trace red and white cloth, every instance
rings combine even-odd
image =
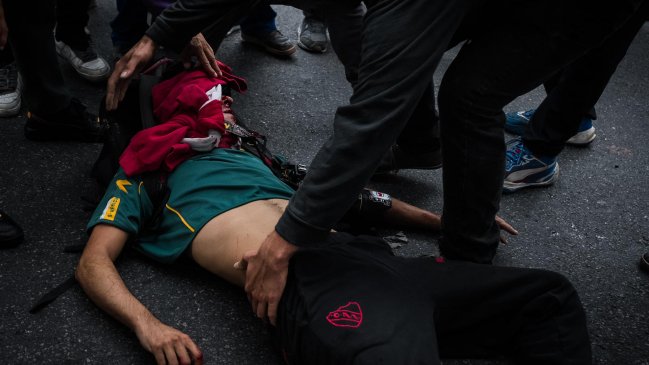
[[[244,79],[232,74],[230,67],[219,62],[223,76],[219,78],[208,76],[203,70],[196,70],[183,72],[154,86],[152,90],[152,99],[154,115],[162,123],[139,132],[134,136],[120,158],[120,164],[128,177],[150,171],[160,170],[171,171],[181,163],[196,154],[197,151],[204,152],[215,148],[227,148],[237,143],[239,139],[225,130],[219,85],[227,85],[232,89],[239,92],[246,92],[247,86]]]

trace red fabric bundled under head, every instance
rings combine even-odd
[[[245,80],[237,76],[233,75],[230,67],[217,60],[220,69],[223,75],[221,78],[214,78],[209,76],[202,70],[195,70],[181,73],[154,86],[152,92],[152,101],[154,109],[154,114],[158,120],[164,122],[176,113],[177,109],[181,107],[179,98],[184,92],[184,87],[191,84],[196,86],[201,89],[204,93],[216,85],[220,84],[229,86],[233,90],[242,93],[248,89]]]
[[[135,135],[120,158],[120,164],[127,176],[131,176],[160,169],[171,171],[181,163],[196,153],[186,144],[181,142],[183,138],[194,138],[207,137],[210,129],[218,130],[222,136],[218,147],[229,147],[238,141],[236,137],[225,131],[222,110],[222,104],[220,100],[215,100],[203,106],[208,99],[206,92],[217,85],[227,85],[232,89],[242,93],[247,90],[245,80],[232,74],[228,66],[219,62],[219,66],[223,73],[223,78],[214,78],[209,76],[202,70],[184,72],[153,87],[152,96],[154,114],[162,123],[156,126],[141,131]]]

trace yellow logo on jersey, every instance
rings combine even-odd
[[[126,186],[131,186],[132,184],[127,180],[119,179],[121,180],[117,180],[116,183],[117,187],[123,192],[128,194],[128,191],[126,190]]]
[[[116,197],[112,197],[107,203],[107,204],[100,218],[101,219],[105,220],[114,221],[115,218],[117,214],[119,205],[120,203],[120,199]]]

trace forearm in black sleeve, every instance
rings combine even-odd
[[[200,32],[209,40],[215,50],[230,28],[235,25],[255,6],[262,0],[178,0],[159,15],[145,34],[151,38],[158,44],[176,51],[180,52],[193,36]]]

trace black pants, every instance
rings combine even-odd
[[[447,262],[434,258],[405,258],[393,256],[386,244],[378,238],[335,234],[329,247],[318,249],[303,249],[292,258],[287,285],[280,305],[277,334],[285,359],[292,364],[439,364],[439,358],[486,358],[505,355],[520,364],[591,364],[591,352],[583,310],[575,289],[563,276],[549,271],[500,267],[460,262]]]
[[[600,97],[618,65],[626,54],[627,50],[649,14],[649,3],[645,3],[623,26],[609,37],[604,43],[588,52],[549,80],[544,83],[547,94],[546,98],[536,111],[523,136],[524,143],[535,155],[544,156],[557,156],[565,146],[565,141],[576,133],[583,117],[586,116],[592,119],[596,117],[594,106]]]
[[[334,122],[334,132],[312,161],[308,174],[276,227],[276,231],[289,242],[304,246],[325,235],[351,204],[356,194],[367,182],[385,153],[394,142],[431,86],[431,80],[442,54],[454,40],[456,31],[462,31],[469,39],[448,69],[441,84],[438,99],[442,141],[444,203],[441,248],[445,256],[483,263],[491,262],[499,243],[499,229],[494,219],[499,207],[504,173],[505,150],[502,108],[518,96],[526,93],[603,41],[607,35],[618,29],[637,9],[642,1],[631,0],[590,2],[585,0],[563,1],[460,1],[372,0],[365,2],[367,9],[364,21],[359,77],[349,104],[338,108]]]
[[[494,220],[500,201],[504,171],[505,150],[502,108],[518,96],[529,92],[558,71],[573,63],[616,31],[636,12],[642,2],[586,2],[577,0],[568,2],[521,2],[503,10],[499,17],[491,20],[494,24],[480,27],[471,34],[470,41],[464,45],[444,76],[438,96],[442,140],[444,200],[441,249],[446,257],[466,259],[477,262],[490,262],[496,251],[499,239],[499,229]],[[518,26],[517,21],[524,21],[525,25]]]
[[[58,41],[62,41],[76,49],[85,49],[86,44],[85,37],[85,29],[89,20],[88,9],[90,0],[56,0],[56,17],[57,23],[55,37]]]
[[[9,39],[18,68],[21,73],[24,86],[23,97],[30,111],[40,115],[45,115],[55,113],[69,106],[71,97],[60,70],[54,43],[53,32],[55,21],[55,0],[46,0],[37,2],[16,0],[3,2],[7,23],[10,30]]]

